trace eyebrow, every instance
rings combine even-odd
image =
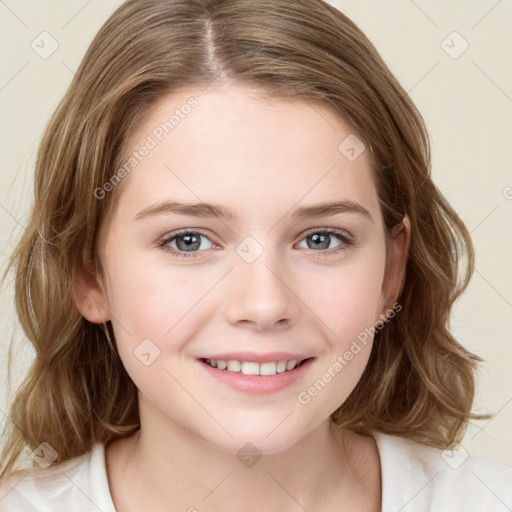
[[[202,202],[200,203],[183,203],[168,201],[164,201],[150,206],[140,211],[135,217],[136,221],[156,216],[174,214],[190,216],[202,218],[214,218],[216,217],[231,221],[238,219],[237,213],[220,205]],[[347,201],[326,202],[308,206],[302,206],[298,208],[291,213],[291,217],[294,219],[312,218],[324,216],[330,216],[342,213],[351,213],[360,214],[367,218],[373,223],[373,219],[369,211],[357,202],[346,200]]]

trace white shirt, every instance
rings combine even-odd
[[[374,436],[380,454],[382,486],[382,512],[512,512],[512,468],[493,462],[470,456],[464,451],[452,452],[439,450],[398,437],[375,432]],[[104,444],[98,442],[91,452],[47,469],[40,468],[3,481],[0,487],[0,512],[116,512],[109,489],[106,470]]]

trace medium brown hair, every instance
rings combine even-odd
[[[91,44],[69,88],[46,129],[38,153],[35,172],[35,204],[28,224],[8,267],[15,271],[15,299],[20,322],[37,355],[10,408],[10,420],[5,424],[1,476],[9,476],[24,448],[32,450],[45,441],[59,453],[55,464],[88,452],[96,441],[105,442],[134,433],[139,427],[137,389],[119,359],[111,324],[95,325],[82,318],[73,295],[74,279],[87,262],[99,265],[98,237],[105,226],[118,189],[100,201],[93,192],[111,179],[123,163],[130,134],[158,99],[180,88],[208,84],[215,80],[266,89],[272,97],[293,98],[324,105],[339,113],[372,151],[372,166],[387,235],[408,215],[412,236],[404,283],[399,300],[403,310],[377,333],[371,356],[360,382],[331,418],[341,427],[365,434],[374,430],[412,438],[434,446],[445,447],[460,439],[471,415],[477,357],[460,346],[448,327],[450,308],[466,287],[473,271],[474,253],[468,230],[431,180],[429,139],[422,117],[367,38],[343,13],[321,0],[131,0],[121,5],[102,27]]]

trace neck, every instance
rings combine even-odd
[[[222,451],[175,426],[153,424],[143,425],[140,430],[125,441],[122,459],[117,470],[127,489],[117,494],[113,485],[113,497],[118,511],[142,509],[134,506],[138,498],[145,507],[155,511],[172,509],[199,512],[204,510],[289,512],[301,509],[320,511],[338,509],[343,502],[347,510],[361,509],[362,500],[368,501],[368,484],[372,485],[376,477],[379,481],[378,494],[380,499],[380,473],[378,463],[376,468],[372,466],[367,447],[373,440],[340,430],[327,420],[305,436],[293,446],[278,453],[244,456]]]

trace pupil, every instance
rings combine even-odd
[[[182,235],[181,237],[177,238],[177,246],[181,249],[189,250],[194,249],[198,249],[200,244],[196,235]]]
[[[321,235],[315,234],[311,237],[314,244],[318,244],[318,243],[322,245],[322,248],[328,248],[329,244],[328,237],[330,235]],[[315,247],[318,248],[318,245]]]

